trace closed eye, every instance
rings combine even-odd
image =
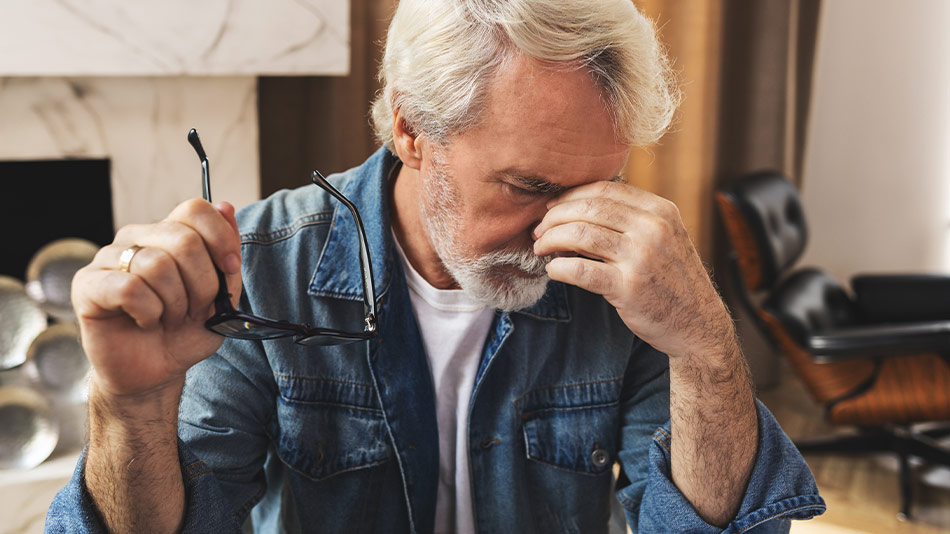
[[[537,198],[550,195],[547,192],[539,190],[522,188],[509,183],[504,183],[503,186],[508,194],[518,200],[533,200]]]

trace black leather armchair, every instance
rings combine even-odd
[[[827,421],[836,425],[857,426],[859,434],[796,442],[802,453],[894,452],[900,460],[901,513],[910,518],[912,483],[908,457],[915,456],[932,463],[950,466],[950,450],[935,439],[947,433],[944,425],[921,432],[915,423],[950,422],[950,275],[867,275],[853,278],[851,293],[825,272],[816,268],[791,269],[806,247],[808,231],[797,189],[777,172],[761,172],[745,176],[717,195],[718,206],[731,246],[732,275],[743,304],[765,334],[789,360],[814,400],[824,406]]]

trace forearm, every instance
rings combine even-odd
[[[146,396],[126,397],[111,396],[98,387],[94,376],[90,383],[90,441],[86,459],[85,476],[86,486],[110,532],[176,532],[180,529],[184,513],[184,491],[177,445],[177,416],[182,384],[174,385],[161,392]]]
[[[754,464],[757,450],[758,428],[754,397],[747,370],[747,366],[736,341],[731,335],[727,346],[713,354],[687,354],[670,358],[670,396],[672,477],[675,484],[702,518],[712,525],[725,526],[736,516]]]

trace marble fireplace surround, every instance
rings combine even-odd
[[[214,200],[228,200],[240,208],[260,196],[257,101],[257,77],[261,75],[346,75],[349,63],[349,0],[2,0],[0,8],[0,160],[32,160],[82,158],[110,158],[114,221],[117,226],[161,220],[182,200],[201,195],[199,161],[185,138],[190,127],[197,127],[210,159]],[[79,451],[75,451],[58,455],[32,471],[0,471],[0,533],[43,533],[43,521],[52,498],[71,476]],[[17,190],[3,183],[17,176],[0,176],[0,196]]]
[[[240,207],[260,198],[257,105],[257,75],[346,75],[349,62],[349,2],[345,0],[162,0],[5,0],[0,5],[0,101],[0,160],[32,160],[74,158],[110,158],[112,169],[113,216],[116,226],[160,220],[183,199],[201,195],[199,162],[185,138],[189,127],[197,128],[210,158],[214,200],[227,200]]]

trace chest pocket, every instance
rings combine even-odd
[[[598,475],[609,471],[616,460],[619,430],[619,398],[622,380],[617,379],[533,390],[517,401],[522,414],[522,425],[527,457],[535,462],[588,475]]]
[[[392,459],[392,451],[384,419],[371,384],[316,378],[275,375],[279,390],[276,423],[271,435],[281,460],[291,468],[312,480],[321,480],[337,474],[375,466]]]

